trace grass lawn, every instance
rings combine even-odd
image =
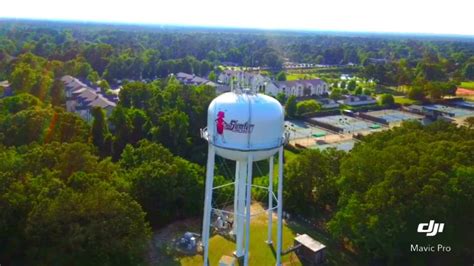
[[[249,265],[275,265],[275,256],[273,249],[265,243],[267,236],[267,230],[266,215],[260,215],[253,218],[250,228],[250,246],[249,250],[250,254],[249,261]],[[218,265],[220,258],[224,255],[232,256],[232,255],[235,250],[235,243],[219,235],[214,235],[210,240],[209,255],[210,265]],[[183,257],[179,260],[182,266],[187,266],[202,265],[203,258],[201,254],[195,256]],[[283,250],[293,245],[293,239],[295,234],[288,226],[284,226],[283,231]],[[291,265],[301,265],[295,255],[289,254],[288,255],[282,256],[283,262],[291,262]],[[276,239],[276,219],[274,219],[273,236],[274,242]],[[276,250],[276,241],[274,244]]]
[[[472,82],[461,82],[461,85],[459,87],[467,89],[471,89],[474,90],[474,81],[470,81]]]
[[[404,96],[404,93],[400,90],[397,88],[392,86],[388,86],[378,85],[375,90],[376,93],[379,94],[385,93],[394,95],[395,96]]]
[[[288,81],[299,80],[303,80],[314,79],[319,78],[319,75],[312,73],[286,73],[286,77]]]
[[[276,216],[273,220],[273,236],[274,246],[269,246],[265,243],[268,228],[267,226],[266,215],[260,215],[252,218],[250,229],[250,250],[249,265],[259,265],[257,266],[275,265],[276,233],[277,235],[276,224]],[[284,224],[283,229],[283,241],[282,250],[284,251],[293,245],[293,239],[297,233],[306,233],[324,244],[328,247],[327,253],[328,265],[355,265],[357,264],[351,255],[341,250],[335,242],[323,234],[295,222],[288,224]],[[209,253],[210,265],[217,265],[222,255],[227,255],[232,256],[235,246],[234,242],[219,235],[213,235],[210,240],[210,246]],[[203,256],[202,255],[179,257],[175,265],[189,266],[202,265]],[[282,256],[282,261],[284,265],[302,265],[297,257],[293,252]],[[263,208],[258,204],[254,204],[253,208],[259,209]]]
[[[395,103],[404,105],[419,104],[419,102],[415,100],[413,100],[403,96],[394,96]]]

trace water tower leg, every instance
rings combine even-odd
[[[270,245],[271,243],[272,245],[272,227],[273,199],[273,178],[274,172],[273,174],[274,162],[274,156],[271,156],[269,160],[269,176],[268,197],[268,237],[266,243]]]
[[[251,204],[251,192],[253,164],[253,160],[252,155],[249,155],[248,159],[247,172],[247,176],[246,203],[246,213],[245,211],[246,217],[245,222],[246,228],[245,251],[244,266],[248,266],[249,260],[250,231],[250,216],[251,210],[250,212]]]
[[[237,209],[234,215],[237,218],[234,222],[235,226],[236,238],[236,250],[234,255],[238,258],[242,257],[244,254],[244,246],[243,246],[245,218],[245,195],[246,187],[245,187],[247,175],[247,167],[248,163],[245,161],[238,161],[237,164],[238,169],[235,171],[238,173],[237,196]]]
[[[205,196],[204,215],[203,220],[202,241],[204,249],[204,264],[205,266],[209,265],[208,255],[209,247],[209,240],[210,222],[212,206],[211,207],[212,201],[212,192],[214,172],[215,160],[215,151],[213,146],[209,145],[207,166],[206,179]]]
[[[279,150],[279,163],[278,168],[279,172],[278,179],[278,215],[277,236],[277,247],[276,254],[277,256],[276,265],[279,266],[281,265],[282,240],[282,212],[283,202],[282,198],[283,180],[283,145]]]
[[[238,190],[239,186],[239,172],[240,162],[238,161],[236,161],[235,177],[234,184],[234,212],[233,223],[233,227],[232,231],[234,236],[237,237],[237,216],[239,208],[238,207],[238,198],[239,194]]]

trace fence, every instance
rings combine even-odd
[[[375,117],[365,113],[360,113],[357,115],[361,118],[374,122],[386,125],[390,124],[385,120],[385,119],[377,117]]]

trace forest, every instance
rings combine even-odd
[[[320,33],[270,32],[197,28],[160,28],[118,25],[60,23],[8,21],[0,21],[0,58],[3,64],[21,54],[29,52],[46,59],[54,64],[62,63],[72,68],[70,73],[84,78],[88,77],[93,81],[99,77],[106,78],[109,82],[114,79],[150,79],[166,77],[169,73],[184,72],[205,76],[217,65],[227,61],[242,66],[259,66],[278,70],[286,59],[293,62],[332,65],[341,65],[350,63],[360,66],[359,72],[370,78],[378,79],[383,83],[397,84],[413,83],[415,78],[431,81],[441,81],[449,79],[474,79],[474,49],[470,38],[441,36],[421,37],[410,35],[353,35],[341,33],[327,34]],[[5,70],[0,73],[5,77]]]
[[[181,85],[171,74],[180,71],[206,76],[226,61],[245,66],[264,66],[278,74],[284,60],[335,65],[354,63],[362,76],[387,84],[413,84],[415,88],[433,93],[440,88],[450,89],[450,83],[474,79],[474,43],[472,39],[432,38],[333,35],[273,32],[264,35],[257,31],[228,31],[213,29],[163,29],[58,23],[0,21],[0,81],[7,80],[11,83],[12,95],[0,98],[0,265],[145,265],[151,232],[180,219],[201,216],[207,144],[200,137],[200,128],[205,128],[208,104],[217,95],[213,87]],[[285,164],[284,209],[323,223],[323,229],[342,245],[350,247],[363,266],[369,263],[395,264],[432,263],[437,260],[452,264],[473,263],[474,237],[472,228],[474,200],[474,125],[473,121],[459,127],[442,121],[426,126],[413,122],[405,123],[400,127],[365,137],[351,152],[307,150],[297,152],[298,159]],[[93,121],[89,123],[65,109],[64,85],[58,79],[65,74],[91,82],[106,81],[111,84],[123,80],[118,104],[109,117],[101,108],[92,109]],[[409,242],[421,243],[442,240],[451,245],[454,251],[446,257],[413,257],[408,250]],[[444,221],[448,225],[442,239],[422,239],[416,232],[416,225],[427,218]],[[224,183],[228,177],[218,168],[215,184]],[[374,59],[384,59],[385,64],[374,63]]]

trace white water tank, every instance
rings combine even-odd
[[[275,99],[266,95],[247,92],[230,92],[222,94],[214,99],[211,103],[208,110],[207,132],[204,133],[206,138],[211,144],[215,146],[217,154],[225,158],[233,160],[246,160],[250,153],[253,157],[253,161],[261,160],[269,157],[276,153],[284,141],[284,111],[280,103]]]

